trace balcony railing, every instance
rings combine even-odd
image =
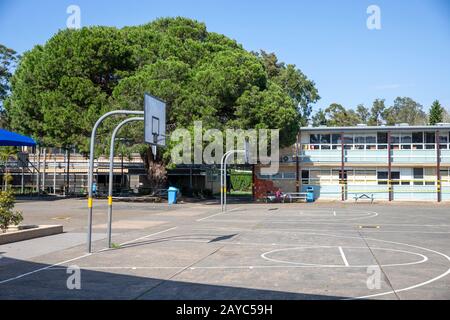
[[[393,149],[391,152],[391,162],[394,164],[421,163],[432,164],[437,162],[437,150],[425,149]],[[388,150],[384,149],[344,149],[344,163],[361,163],[382,164],[386,164],[388,160]],[[342,150],[334,149],[335,150],[323,149],[304,149],[301,151],[300,158],[302,163],[340,163],[342,158]],[[450,149],[443,149],[441,152],[441,164],[450,164]]]

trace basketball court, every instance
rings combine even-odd
[[[228,212],[222,213],[219,203],[179,204],[168,209],[167,205],[133,204],[116,203],[113,231],[114,249],[107,249],[106,238],[99,236],[105,232],[106,201],[98,205],[94,215],[93,253],[85,254],[85,243],[28,259],[0,258],[0,299],[244,299],[450,299],[450,219],[447,205],[421,204],[344,204],[340,203],[290,204],[230,204]],[[67,283],[69,266],[78,266],[81,270],[81,289],[68,290]],[[0,246],[0,252],[8,251],[8,247]]]

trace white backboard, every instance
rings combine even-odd
[[[146,143],[153,145],[162,146],[166,146],[166,103],[163,101],[151,95],[146,93],[144,97],[144,112],[145,134],[144,138]]]

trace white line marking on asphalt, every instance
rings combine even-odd
[[[35,273],[49,269],[59,265],[74,261],[81,259],[88,256],[92,255],[92,253],[90,253],[71,259],[67,260],[51,265],[41,268],[22,274],[15,277],[0,281],[0,284],[2,284],[19,279]]]
[[[119,246],[121,246],[135,242],[141,240],[148,238],[152,236],[161,234],[172,230],[177,229],[177,227],[174,227],[158,232],[148,235],[142,237],[129,241],[119,244]]]
[[[84,258],[92,255],[96,253],[88,253],[72,259],[67,260],[54,264],[41,268],[22,274],[19,275],[15,277],[0,281],[0,284],[2,284],[22,278],[27,276],[30,275],[53,268],[57,266]],[[120,244],[120,246],[137,241],[143,239],[156,235],[172,230],[177,228],[178,227],[175,227],[155,233],[127,242]],[[106,250],[102,250],[98,252],[101,252]]]
[[[336,218],[337,214],[336,216],[336,211],[333,211],[333,214]]]
[[[220,212],[203,218],[195,220],[198,222],[211,218],[218,215],[225,214],[231,212],[236,211],[240,209],[241,209],[241,207],[237,207],[237,208],[232,209],[225,212]]]
[[[343,261],[345,265],[346,266],[348,267],[349,265],[343,250],[341,246],[338,247],[338,248],[341,255]]]

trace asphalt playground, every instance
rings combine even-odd
[[[0,299],[287,299],[450,299],[450,204],[418,203],[342,203],[338,202],[279,204],[230,204],[228,212],[222,213],[217,202],[186,203],[177,205],[138,203],[114,203],[113,249],[106,249],[106,201],[96,201],[94,205],[93,254],[86,254],[86,232],[87,212],[85,200],[66,199],[53,201],[21,201],[16,207],[24,212],[25,223],[38,224],[64,224],[65,233],[57,235],[0,246]],[[69,288],[67,284],[74,266],[80,270],[80,288]]]

